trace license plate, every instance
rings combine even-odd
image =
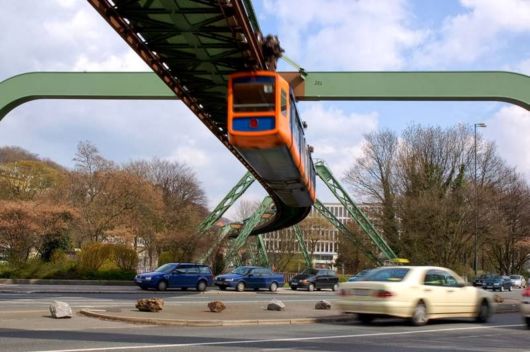
[[[291,286],[296,286],[299,284],[295,282],[293,282],[292,281]]]
[[[352,289],[352,294],[356,296],[368,296],[370,294],[370,290],[366,289],[354,289],[353,291]]]

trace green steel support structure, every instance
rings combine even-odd
[[[369,237],[387,259],[393,259],[397,257],[393,251],[366,216],[355,204],[350,197],[323,162],[320,161],[315,164],[317,174],[345,208],[353,220],[355,220],[360,227]]]
[[[365,255],[373,262],[376,264],[382,264],[382,261],[377,258],[372,252],[372,251],[366,248],[362,242],[358,239],[356,235],[351,232],[343,223],[334,216],[332,212],[328,209],[317,199],[313,207],[332,224],[338,231],[344,235],[362,250]]]
[[[199,225],[199,233],[202,233],[207,230],[217,222],[223,215],[235,202],[250,186],[255,180],[254,176],[248,171],[223,199],[203,222]]]
[[[301,100],[315,101],[320,100],[373,100],[442,101],[502,101],[516,104],[530,111],[530,77],[519,73],[494,72],[309,72],[304,80],[296,78],[292,80],[297,98]],[[153,73],[121,72],[34,72],[15,76],[0,82],[0,119],[17,106],[36,99],[129,99],[174,100],[179,98]]]
[[[223,226],[219,232],[217,239],[214,242],[209,248],[206,253],[199,259],[200,263],[206,263],[214,251],[215,250],[220,246],[223,241],[227,236],[233,229],[231,224],[226,224],[228,225]]]
[[[263,220],[263,216],[270,210],[273,203],[272,199],[270,197],[266,197],[262,202],[258,208],[252,215],[252,216],[245,220],[243,227],[240,231],[238,235],[233,241],[225,257],[227,263],[233,260],[234,257],[237,257],[237,253],[242,246],[246,243],[248,237],[254,228],[256,226]]]
[[[268,255],[266,249],[265,243],[263,237],[261,234],[257,236],[257,248],[259,263],[259,265],[267,267],[271,266],[268,259]]]
[[[298,224],[293,226],[293,229],[301,252],[302,252],[307,269],[312,267],[312,261],[306,246],[302,231],[301,230]]]

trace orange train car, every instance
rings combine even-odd
[[[312,205],[315,199],[315,171],[311,156],[310,148],[306,143],[304,133],[304,125],[300,120],[293,94],[288,82],[278,73],[269,71],[254,71],[233,73],[229,76],[228,87],[228,131],[229,141],[238,151],[257,171],[285,204],[291,207],[308,207]]]

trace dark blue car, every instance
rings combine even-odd
[[[169,288],[180,288],[183,290],[190,288],[194,288],[198,291],[204,291],[207,287],[212,285],[213,281],[213,276],[210,268],[206,265],[191,263],[168,263],[158,267],[155,271],[136,275],[135,280],[136,285],[145,290],[151,288],[163,291]]]
[[[240,266],[230,273],[217,276],[215,279],[215,285],[219,287],[220,290],[225,290],[227,287],[234,288],[238,291],[243,291],[247,288],[258,290],[261,288],[268,289],[273,292],[277,290],[277,288],[284,285],[284,279],[283,274],[274,273],[268,268],[253,266]]]

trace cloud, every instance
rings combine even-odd
[[[283,47],[288,48],[286,55],[294,59],[307,69],[314,70],[336,69],[351,70],[378,70],[402,68],[405,64],[404,54],[419,44],[425,35],[424,31],[411,29],[409,22],[411,14],[408,10],[406,0],[354,1],[336,1],[324,3],[316,0],[282,1],[265,1],[264,9],[279,22],[279,34]]]
[[[378,114],[374,112],[367,114],[350,113],[332,106],[328,107],[321,103],[312,103],[304,108],[301,113],[302,119],[307,121],[309,126],[306,132],[306,136],[308,143],[314,146],[315,150],[312,158],[324,160],[331,168],[336,177],[342,177],[344,173],[351,165],[354,159],[361,155],[361,148],[364,134],[371,132],[377,129],[378,125]]]
[[[528,180],[530,177],[530,153],[527,152],[530,150],[530,112],[522,108],[515,106],[504,106],[487,122],[488,128],[483,131],[489,140],[494,140],[498,147],[499,153],[511,166],[515,166],[517,170],[525,175]]]
[[[500,50],[505,43],[500,37],[511,34],[526,33],[530,32],[530,2],[523,0],[460,0],[461,5],[465,8],[465,12],[452,17],[448,17],[440,30],[433,31],[423,47],[414,56],[414,60],[419,66],[442,68],[457,64],[466,64],[473,63],[486,56]]]

